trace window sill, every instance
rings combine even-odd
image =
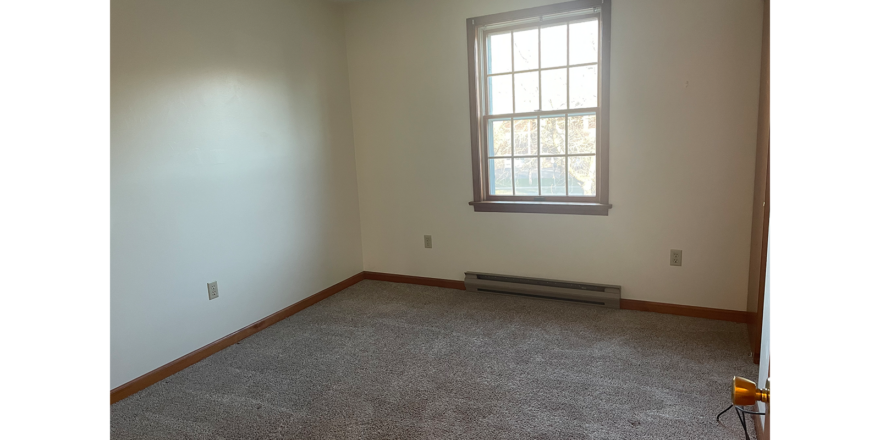
[[[588,215],[596,215],[607,216],[612,204],[588,203],[554,202],[514,201],[490,201],[472,202],[468,203],[473,206],[475,212],[508,212],[531,213],[565,214]]]

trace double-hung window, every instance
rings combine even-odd
[[[561,213],[607,215],[610,206],[608,199],[608,103],[610,32],[610,0],[584,0],[468,19],[468,35],[474,199],[471,203],[476,211]]]

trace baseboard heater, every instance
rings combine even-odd
[[[473,272],[465,272],[465,286],[467,291],[506,294],[579,302],[602,307],[619,309],[621,286],[579,282],[555,280]]]

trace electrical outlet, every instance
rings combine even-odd
[[[678,250],[672,249],[670,253],[670,265],[673,266],[681,266],[682,264],[682,250]]]
[[[432,236],[430,235],[425,235],[424,238],[424,247],[427,248],[432,248]]]
[[[217,282],[216,281],[207,284],[208,288],[208,292],[209,300],[211,300],[216,299],[219,295]]]

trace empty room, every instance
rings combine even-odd
[[[768,4],[760,0],[585,0],[572,2],[487,0],[241,1],[113,0],[110,5],[111,437],[115,439],[195,438],[593,438],[767,438],[768,360],[766,294],[769,130]]]

